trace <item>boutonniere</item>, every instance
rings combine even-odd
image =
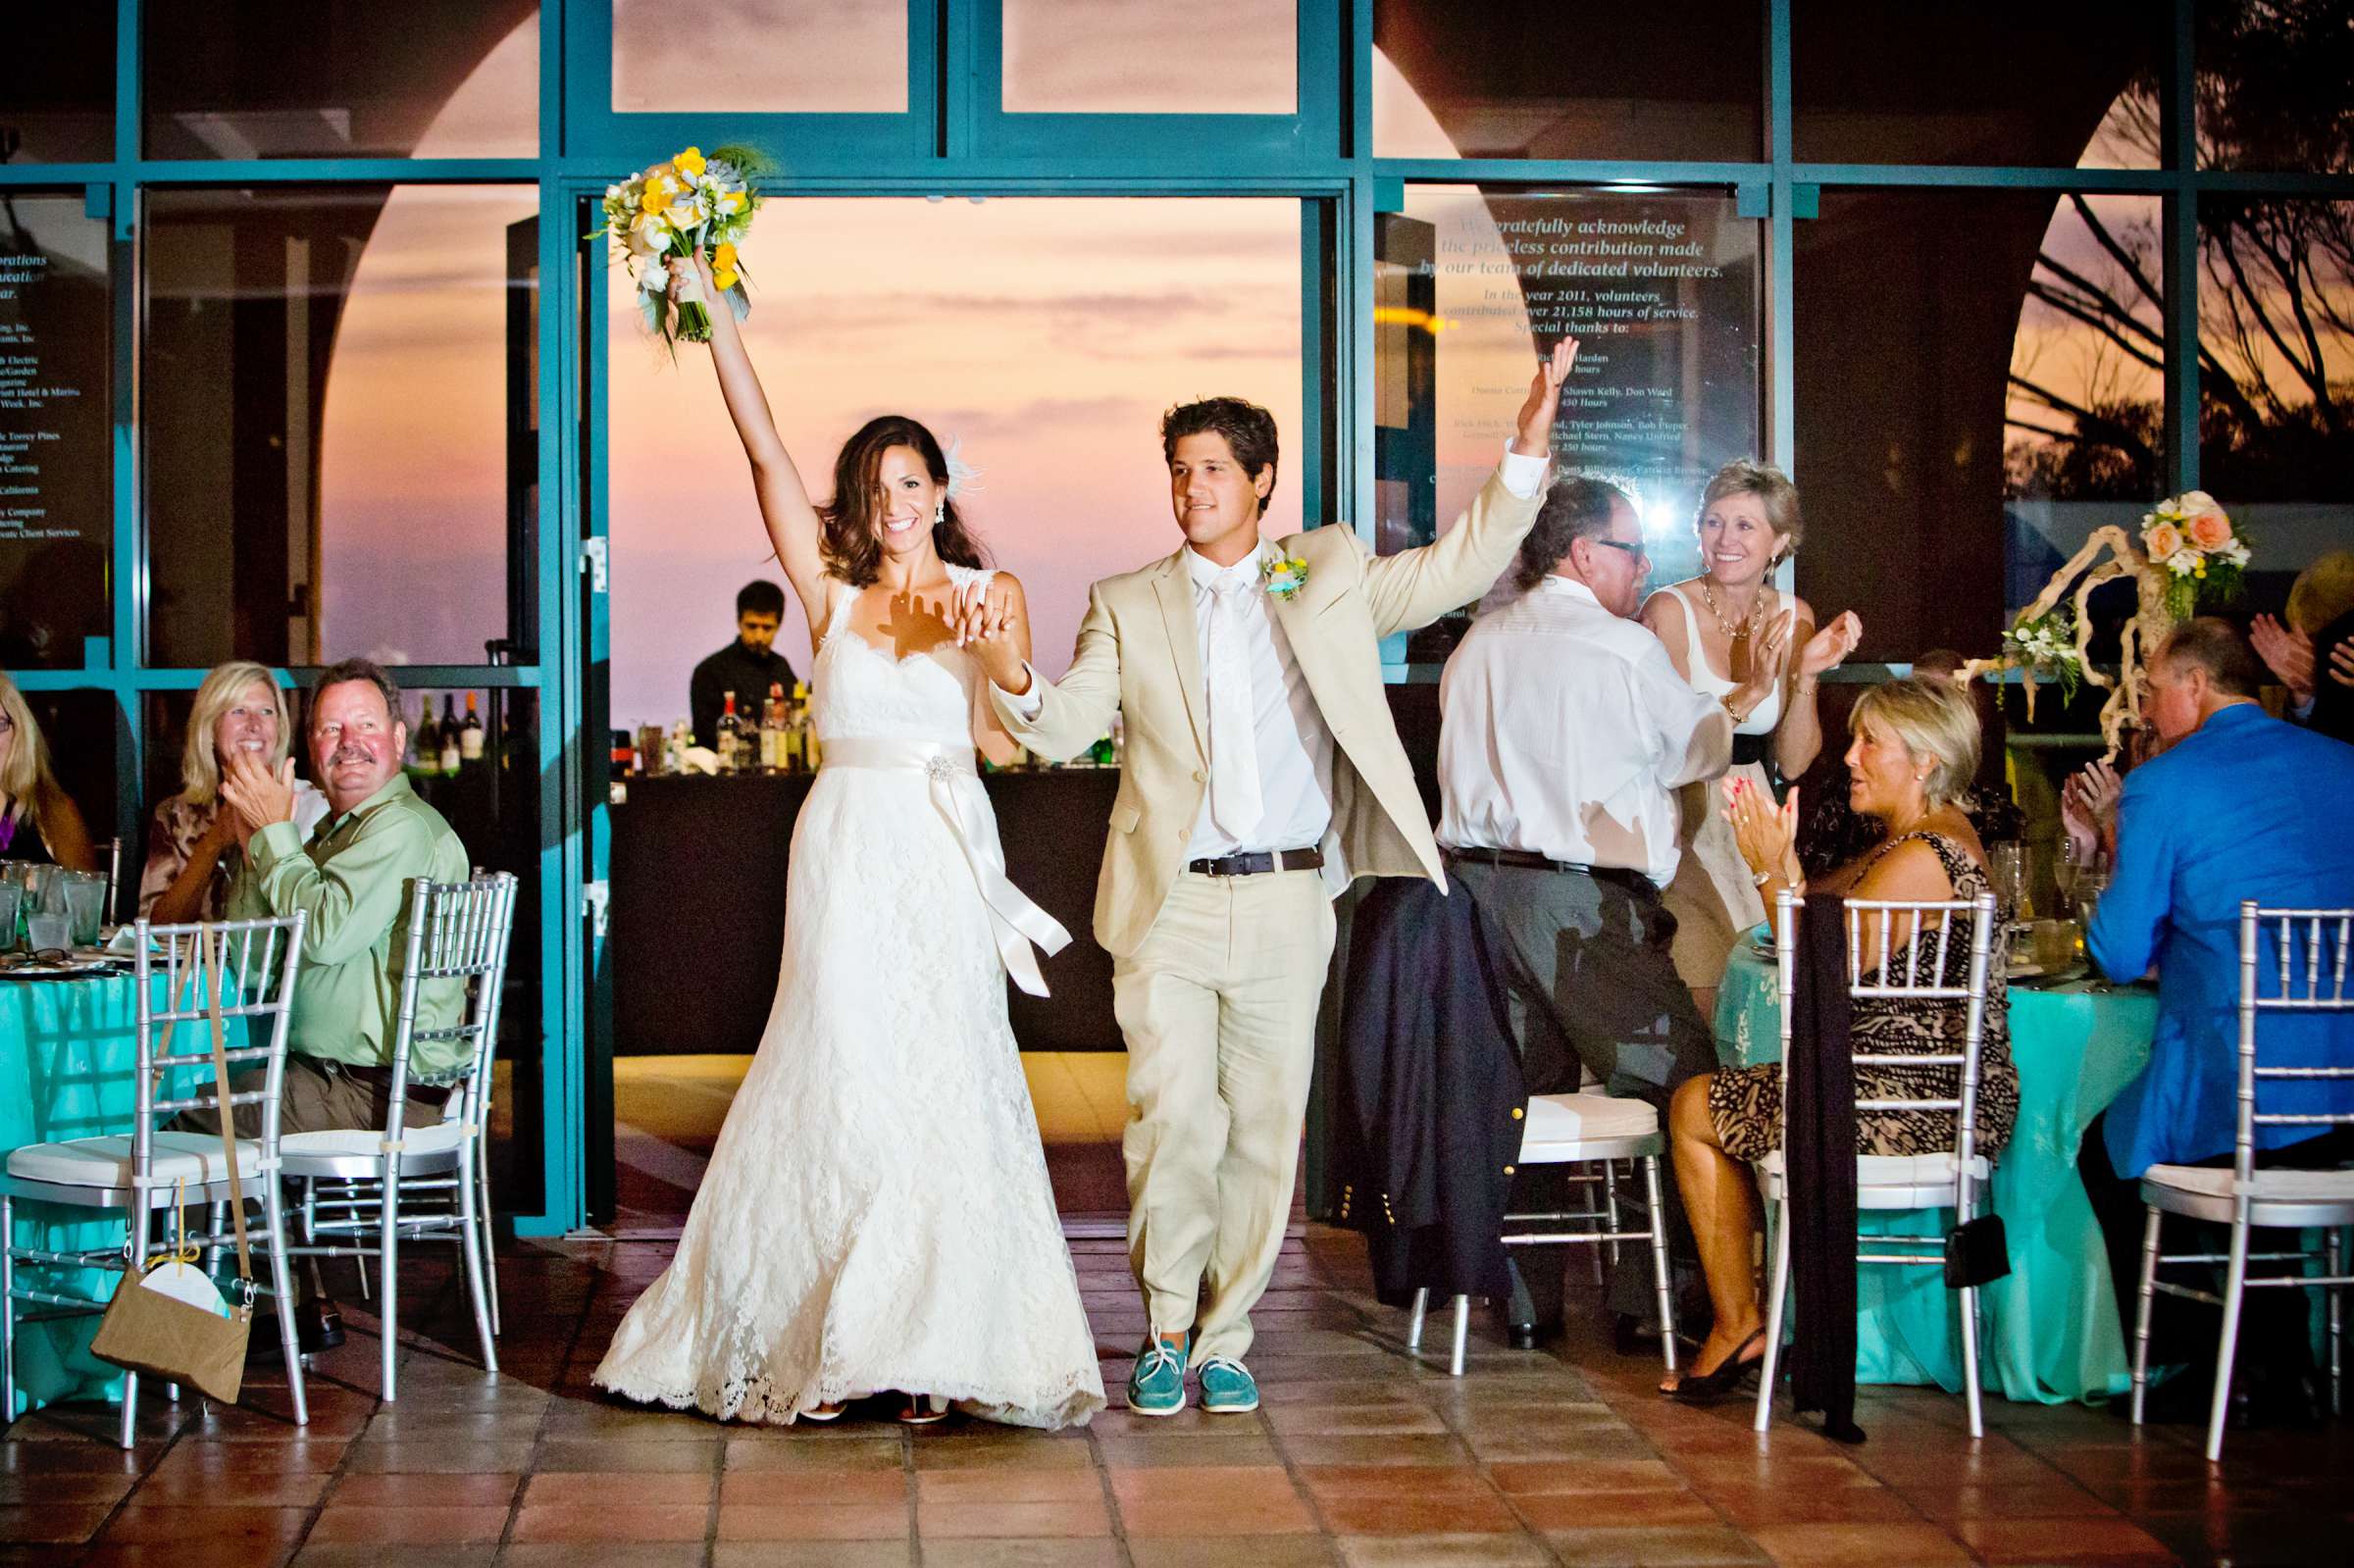
[[[1288,600],[1305,587],[1308,575],[1308,565],[1305,560],[1270,551],[1261,561],[1260,574],[1263,590],[1276,598]]]

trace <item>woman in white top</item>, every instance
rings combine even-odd
[[[1718,698],[1736,723],[1734,769],[1761,787],[1767,786],[1766,761],[1787,781],[1801,777],[1820,753],[1822,733],[1815,701],[1817,680],[1851,654],[1861,637],[1860,620],[1848,611],[1817,631],[1814,613],[1804,600],[1771,586],[1770,577],[1801,541],[1797,489],[1779,469],[1743,458],[1720,468],[1704,491],[1697,525],[1704,574],[1659,590],[1643,606],[1640,619],[1659,636],[1679,674],[1696,689]],[[1713,1017],[1714,993],[1737,936],[1766,918],[1754,882],[1723,817],[1711,807],[1708,785],[1684,789],[1682,835],[1685,850],[1663,901],[1677,920],[1675,966],[1707,1017]]]

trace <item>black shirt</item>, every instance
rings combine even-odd
[[[755,656],[739,637],[698,664],[691,675],[690,693],[691,719],[696,744],[716,749],[716,724],[724,708],[726,692],[735,692],[738,712],[756,725],[771,684],[780,684],[789,695],[798,679],[789,661],[773,652]]]

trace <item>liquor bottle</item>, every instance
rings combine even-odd
[[[686,772],[686,751],[691,743],[691,733],[687,719],[675,720],[664,741],[662,752],[663,763],[662,770],[665,774],[676,776]]]
[[[1111,717],[1109,735],[1112,753],[1110,766],[1119,767],[1124,766],[1124,723],[1122,714],[1116,709]]]
[[[462,727],[456,715],[454,695],[444,699],[443,714],[438,736],[438,765],[441,775],[454,778],[461,770],[463,755],[461,739]]]
[[[1108,730],[1090,749],[1088,754],[1090,766],[1100,768],[1116,766],[1116,758],[1111,734]]]
[[[781,698],[781,729],[778,740],[781,772],[795,773],[802,771],[805,765],[803,741],[803,719],[804,705],[795,694]],[[795,693],[803,689],[796,682]]]
[[[483,758],[486,734],[485,728],[478,712],[476,692],[470,691],[466,695],[466,714],[459,731],[461,758],[463,762],[478,762]]]
[[[743,721],[737,711],[735,691],[725,692],[725,705],[716,727],[716,736],[719,773],[732,774],[742,770],[743,734]]]
[[[822,766],[822,746],[819,738],[806,683],[796,681],[793,690],[793,700],[797,716],[796,728],[799,736],[802,764],[807,769],[814,772]]]
[[[760,765],[764,772],[775,773],[784,771],[787,765],[788,750],[787,735],[787,706],[782,683],[772,683],[763,708],[760,734]]]
[[[429,694],[421,699],[420,717],[409,733],[407,766],[422,777],[434,777],[438,773],[439,732],[435,720],[432,698]]]

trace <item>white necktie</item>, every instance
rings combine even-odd
[[[1239,574],[1214,581],[1209,620],[1209,654],[1206,673],[1209,724],[1211,819],[1220,832],[1239,842],[1247,842],[1258,826],[1263,811],[1254,732],[1254,708],[1249,641],[1251,599],[1255,583]]]

